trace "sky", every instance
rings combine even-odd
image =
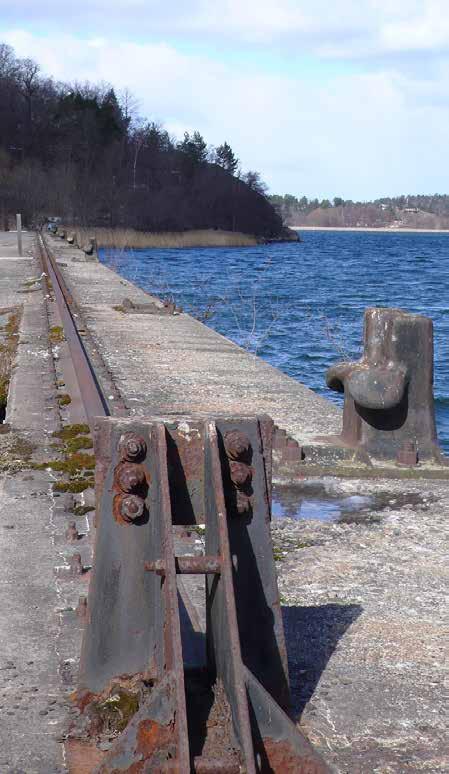
[[[138,99],[140,115],[162,123],[170,133],[182,138],[184,131],[199,130],[209,144],[218,145],[227,140],[241,161],[242,171],[257,170],[272,193],[364,200],[401,193],[449,193],[449,0],[219,0],[164,0],[64,0],[0,0],[0,40],[13,46],[18,56],[36,59],[44,72],[58,80],[109,82],[119,91],[127,87]]]

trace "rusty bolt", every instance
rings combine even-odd
[[[78,617],[82,619],[86,618],[87,614],[87,598],[84,596],[80,596],[79,599],[78,605],[75,612]]]
[[[70,570],[70,574],[75,575],[79,575],[83,574],[83,567],[81,559],[81,555],[79,553],[75,553],[70,557],[69,562]]]
[[[145,475],[144,471],[140,466],[130,463],[124,463],[116,468],[116,480],[117,484],[122,491],[126,493],[132,493],[142,487],[145,482]]]
[[[410,440],[405,440],[399,450],[398,450],[396,458],[397,464],[407,466],[416,466],[418,462],[418,455],[416,445],[414,441]]]
[[[131,523],[142,517],[144,513],[145,504],[142,498],[132,494],[129,494],[121,498],[120,507],[120,515],[124,521]]]
[[[236,492],[236,507],[238,514],[242,515],[249,512],[252,507],[251,498],[245,493],[237,489]]]
[[[227,455],[230,459],[239,461],[247,458],[250,452],[251,448],[250,440],[246,434],[238,430],[227,431],[224,437],[224,443]]]
[[[250,467],[246,464],[241,462],[234,461],[230,461],[230,473],[231,479],[237,488],[242,488],[249,484],[252,479],[252,471]]]
[[[77,529],[76,524],[73,520],[72,522],[70,522],[68,527],[66,531],[66,539],[70,542],[76,542],[79,538],[80,537]]]
[[[145,457],[147,449],[146,443],[142,436],[140,436],[134,433],[126,433],[120,440],[119,448],[122,459],[132,462],[139,462]]]

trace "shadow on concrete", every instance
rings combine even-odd
[[[356,604],[331,604],[306,607],[293,606],[282,607],[282,611],[288,657],[293,716],[298,721],[306,705],[312,696],[323,672],[340,639],[362,612],[363,608]]]

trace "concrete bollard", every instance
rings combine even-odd
[[[86,255],[91,256],[92,256],[96,255],[97,247],[96,243],[96,239],[92,237],[90,237],[88,242],[84,247],[83,249]]]
[[[420,315],[410,314],[398,309],[370,308],[365,311],[364,336],[364,354],[358,362],[342,362],[330,368],[326,375],[326,384],[333,390],[344,393],[343,429],[340,439],[343,445],[365,452],[374,459],[396,461],[400,464],[414,465],[418,460],[432,460],[442,462],[444,459],[438,445],[434,412],[433,383],[433,320]]]

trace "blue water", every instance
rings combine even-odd
[[[449,235],[442,234],[335,232],[303,232],[301,243],[283,244],[243,248],[152,249],[120,252],[102,251],[100,259],[146,290],[163,298],[170,298],[220,332],[331,400],[341,402],[340,396],[326,388],[324,377],[326,369],[337,360],[360,357],[364,309],[369,306],[394,306],[429,316],[434,320],[435,346],[435,392],[438,429],[441,445],[449,453],[449,386],[446,371],[449,346]]]

